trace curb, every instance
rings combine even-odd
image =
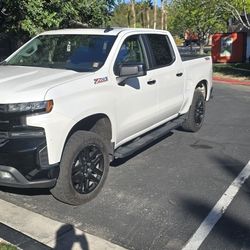
[[[227,78],[214,76],[213,79],[213,81],[216,81],[218,83],[222,83],[236,85],[241,85],[250,86],[250,81],[238,80],[239,79]]]
[[[2,242],[11,246],[15,246],[18,250],[26,249],[25,250],[31,249],[38,250],[51,250],[51,248],[45,245],[40,242],[35,240],[28,236],[12,228],[1,223],[0,224],[0,243]],[[1,246],[2,245],[0,245],[0,249],[2,249]],[[3,247],[3,249],[7,249],[5,248]]]
[[[0,218],[0,222],[14,229],[47,246],[56,250],[68,250],[70,249],[75,250],[79,249],[94,250],[125,250],[125,248],[112,243],[108,241],[84,232],[76,228],[74,225],[66,224],[56,221],[13,204],[0,199],[0,205],[1,209]]]

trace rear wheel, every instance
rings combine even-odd
[[[60,165],[60,173],[55,187],[50,192],[59,200],[72,205],[77,205],[85,203],[96,197],[101,190],[107,177],[109,166],[109,160],[107,147],[102,138],[98,135],[94,133],[85,131],[77,131],[69,139],[65,147]]]
[[[187,115],[187,119],[185,121],[182,125],[182,128],[186,131],[195,132],[199,130],[202,126],[204,120],[205,114],[205,100],[204,96],[200,90],[196,89],[194,93],[193,100],[188,113]]]

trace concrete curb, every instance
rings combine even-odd
[[[239,79],[227,78],[214,76],[213,79],[213,81],[216,81],[218,83],[222,83],[236,85],[241,85],[250,86],[250,81],[238,80]]]
[[[76,228],[72,225],[62,223],[51,219],[41,215],[28,210],[17,206],[13,204],[0,199],[0,208],[1,206],[0,221],[7,225],[52,248],[59,250],[67,250],[71,249],[75,250],[79,249],[90,250],[126,250],[124,248],[100,238],[89,234],[82,231]]]

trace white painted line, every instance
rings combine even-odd
[[[225,192],[221,198],[216,204],[205,219],[200,226],[182,249],[183,250],[195,250],[199,248],[210,232],[221,217],[224,213],[238,192],[241,187],[250,175],[250,160],[248,163],[243,169],[237,177],[228,188]]]

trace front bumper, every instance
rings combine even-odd
[[[20,188],[49,188],[53,187],[56,183],[56,179],[41,180],[29,181],[16,169],[12,167],[0,165],[0,177],[2,172],[6,177],[6,174],[8,174],[9,178],[0,178],[0,185],[3,186],[13,187]]]
[[[45,134],[43,128],[29,128],[29,129],[27,134],[27,129],[18,134],[21,137],[11,135],[11,132],[4,133],[0,131],[0,186],[16,187],[23,188],[51,188],[56,184],[56,180],[59,174],[59,164],[49,165],[48,158],[46,140]]]

